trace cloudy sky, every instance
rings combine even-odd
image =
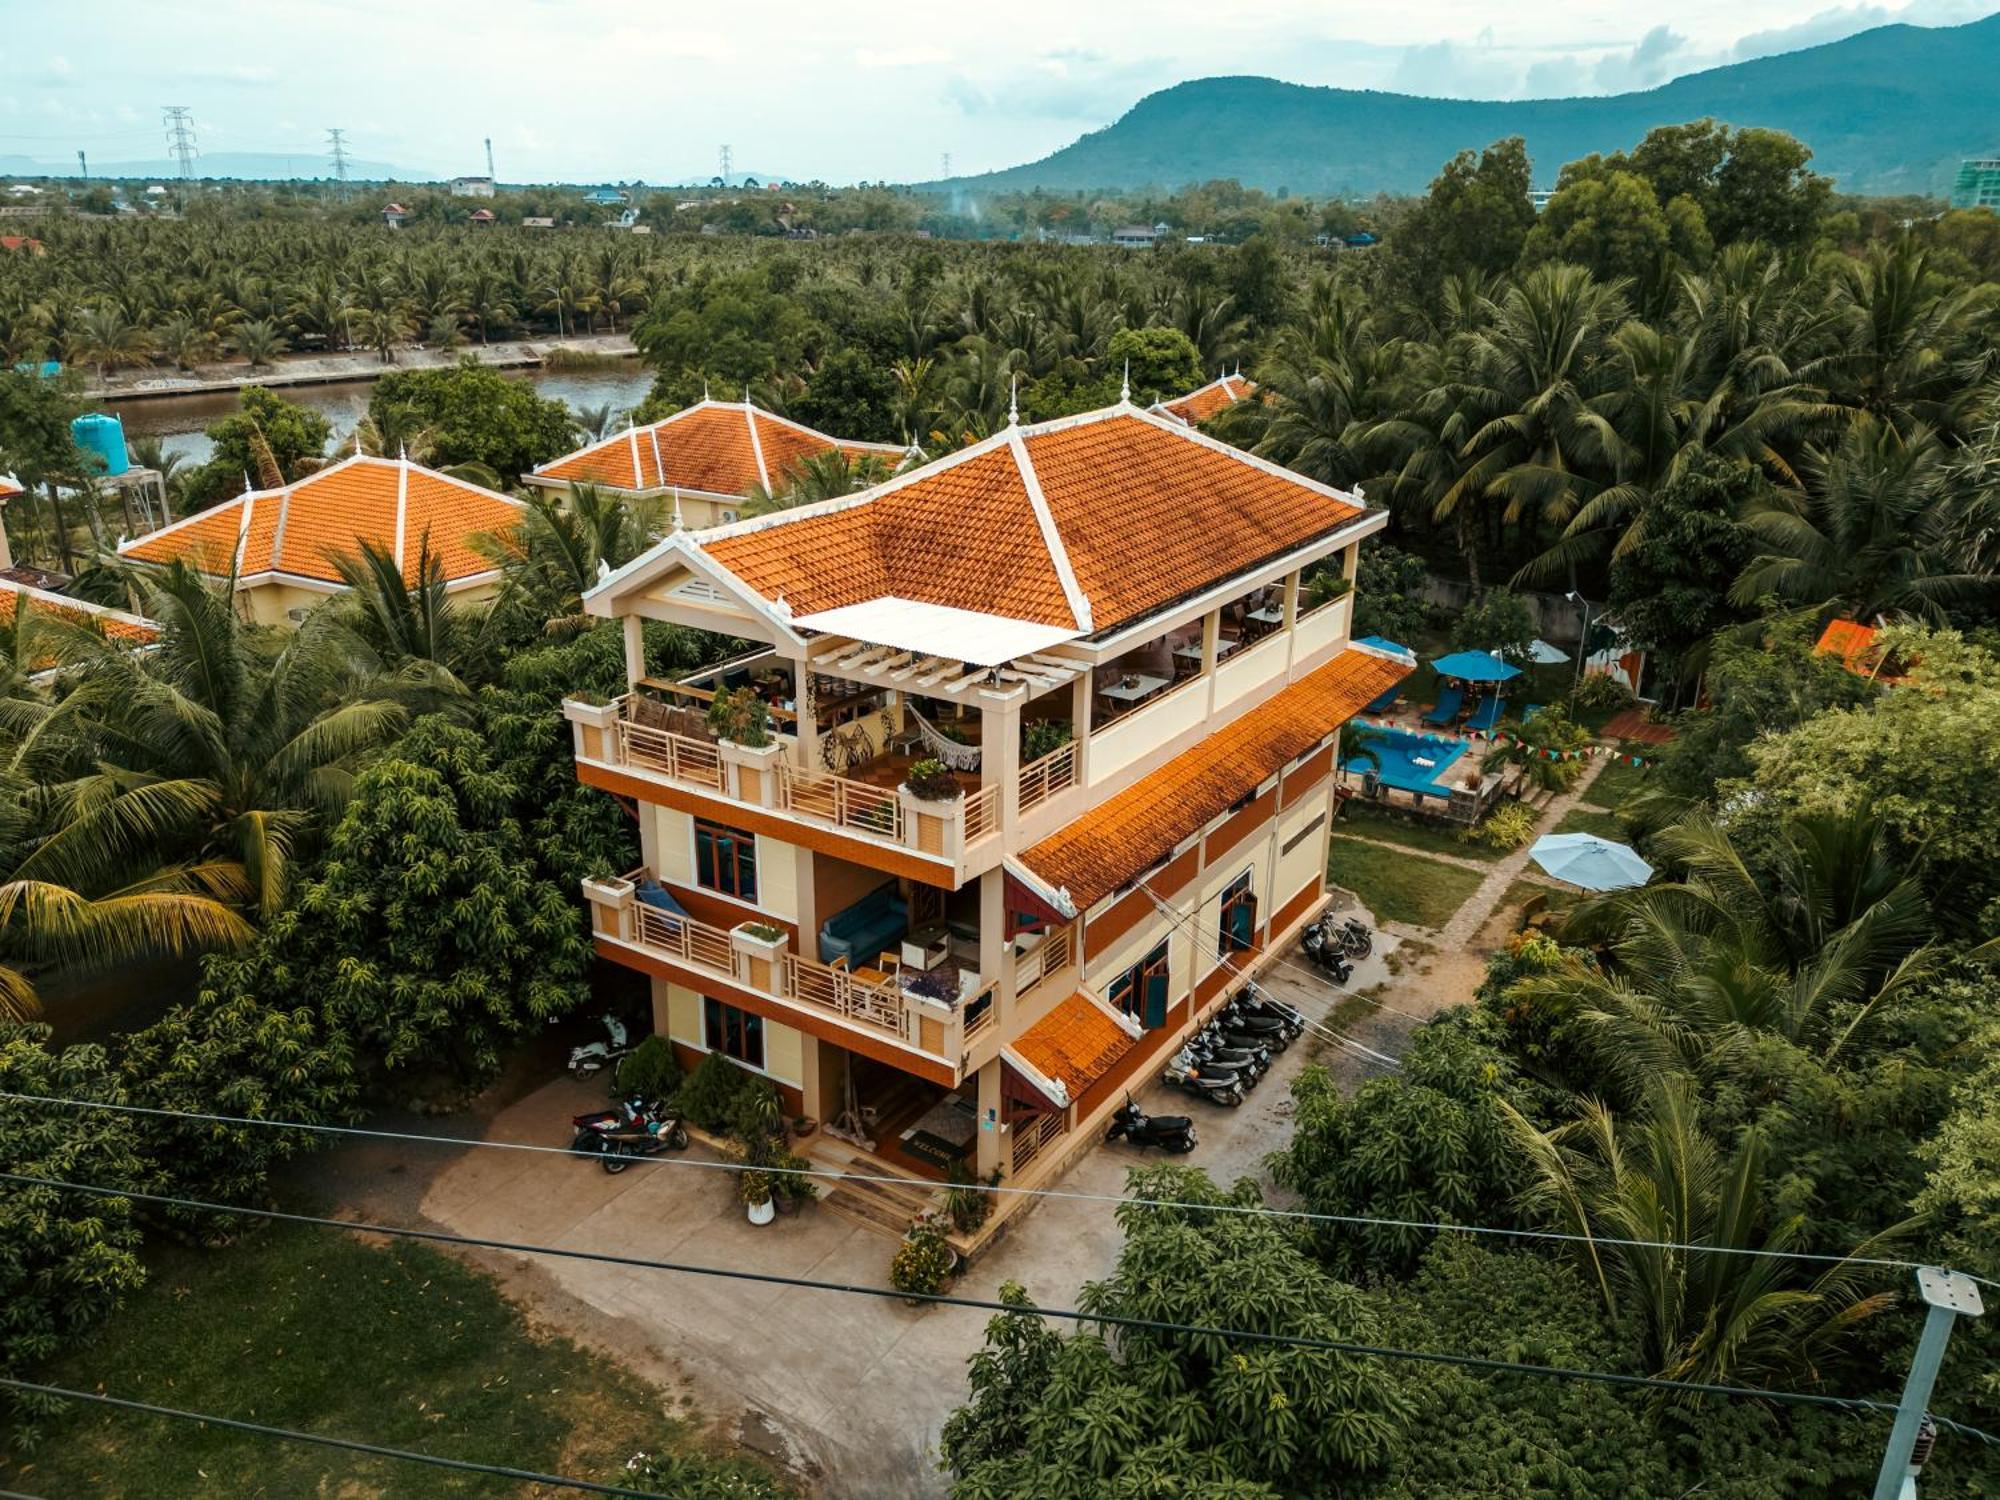
[[[725,141],[739,171],[841,182],[935,177],[945,152],[960,173],[1032,160],[1115,118],[1148,92],[1193,76],[1249,72],[1304,83],[1464,97],[1554,96],[1642,89],[1708,66],[1824,42],[1891,21],[1952,25],[1994,10],[2000,0],[1889,0],[1828,8],[1818,0],[1548,0],[1532,5],[1426,0],[1367,6],[1317,0],[1018,0],[986,6],[881,0],[753,0],[739,8],[597,0],[0,0],[0,158],[139,160],[164,155],[159,105],[189,105],[203,152],[283,152],[304,176],[323,163],[326,127],[344,127],[354,155],[445,175],[481,170],[482,138],[491,135],[502,179],[675,181],[711,175]]]

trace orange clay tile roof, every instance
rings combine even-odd
[[[1853,620],[1836,619],[1828,623],[1815,646],[1816,653],[1839,655],[1850,670],[1866,670],[1866,657],[1876,640],[1876,630]]]
[[[1045,1077],[1061,1084],[1073,1102],[1135,1044],[1135,1039],[1089,998],[1079,993],[1063,1000],[1012,1043],[1011,1051]]]
[[[906,451],[895,446],[840,440],[743,403],[704,401],[648,426],[630,429],[538,467],[530,478],[640,490],[677,488],[717,495],[742,496],[758,485],[776,485],[800,460],[836,448],[851,457],[873,456],[894,465]]]
[[[1190,425],[1198,426],[1220,411],[1251,395],[1257,389],[1256,383],[1240,375],[1223,375],[1215,381],[1172,401],[1159,403],[1158,409]]]
[[[1093,633],[1110,629],[1327,534],[1363,515],[1360,506],[1302,478],[1214,442],[1171,420],[1124,407],[1008,432],[854,497],[705,533],[697,540],[703,552],[769,601],[782,595],[794,614],[803,615],[889,595],[1051,625],[1083,627],[1063,588],[1058,562],[1071,569]],[[1038,490],[1057,544],[1051,547],[1030,489]]]
[[[1065,889],[1079,913],[1167,858],[1178,844],[1254,792],[1263,781],[1315,747],[1333,730],[1413,670],[1412,664],[1351,646],[1324,665],[1018,856],[1020,862],[1046,889]]]
[[[98,631],[109,639],[138,645],[149,644],[157,639],[160,630],[156,623],[138,615],[69,598],[63,595],[0,577],[0,625],[11,626],[20,608],[44,612]],[[52,660],[42,659],[21,664],[30,670],[39,670],[53,664]]]
[[[0,474],[0,500],[8,499],[25,493],[25,489],[12,475]]]
[[[121,555],[155,563],[183,558],[210,574],[228,574],[234,558],[239,578],[274,572],[338,585],[342,580],[332,558],[357,555],[364,540],[392,550],[400,540],[405,573],[414,579],[426,537],[449,582],[491,572],[496,565],[474,546],[475,538],[512,528],[522,511],[517,501],[401,460],[356,456],[281,489],[247,494],[119,547]]]

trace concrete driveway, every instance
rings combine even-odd
[[[944,1489],[935,1454],[942,1423],[965,1396],[966,1359],[980,1344],[987,1315],[973,1310],[909,1307],[897,1300],[537,1257],[535,1271],[509,1280],[551,1324],[575,1323],[576,1303],[611,1321],[621,1345],[640,1341],[652,1357],[639,1362],[677,1372],[701,1413],[730,1422],[739,1440],[768,1453],[828,1497],[930,1496]],[[748,1225],[730,1173],[641,1164],[614,1178],[590,1161],[469,1149],[437,1173],[421,1200],[422,1217],[460,1233],[869,1286],[886,1286],[894,1242],[812,1207],[761,1228]],[[952,1290],[989,1299],[1006,1280],[1020,1281],[1045,1306],[1072,1306],[1081,1284],[1113,1270],[1121,1242],[1110,1203],[1049,1199],[1021,1218]],[[1289,1139],[1289,1082],[1312,1048],[1293,1046],[1239,1111],[1218,1110],[1154,1083],[1138,1092],[1145,1108],[1196,1117],[1202,1142],[1188,1161],[1225,1182],[1262,1173],[1262,1157]],[[534,1092],[493,1119],[487,1137],[549,1144],[567,1141],[569,1115],[601,1106],[603,1091],[561,1079]],[[1118,1145],[1089,1152],[1059,1185],[1062,1190],[1118,1195],[1129,1167],[1168,1158]],[[1338,997],[1295,971],[1279,968],[1266,984],[1316,1017]],[[1373,1068],[1330,1046],[1322,1060],[1350,1081]],[[1370,1045],[1394,1053],[1399,1027],[1386,1018],[1366,1028]],[[1354,979],[1357,989],[1382,979],[1387,938]],[[688,1156],[715,1159],[698,1145]]]

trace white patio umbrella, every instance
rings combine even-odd
[[[1551,834],[1538,839],[1530,851],[1531,858],[1553,878],[1589,891],[1600,892],[1644,885],[1653,873],[1652,867],[1627,845],[1590,834]]]
[[[1531,643],[1527,651],[1531,661],[1538,665],[1552,665],[1570,661],[1570,655],[1554,645],[1537,637]]]

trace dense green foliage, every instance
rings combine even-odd
[[[545,399],[524,383],[466,359],[454,368],[390,372],[375,382],[369,401],[369,419],[385,447],[392,436],[409,457],[443,469],[478,463],[507,482],[568,451],[573,444],[573,418],[564,403]]]

